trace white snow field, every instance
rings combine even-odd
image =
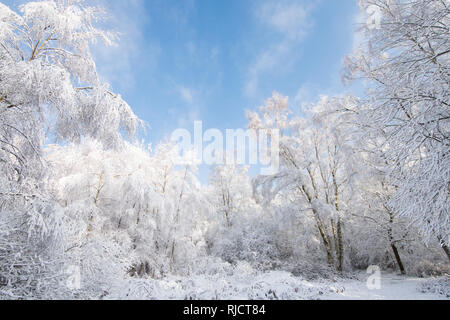
[[[329,299],[350,300],[450,300],[450,283],[448,278],[432,279],[399,276],[394,274],[384,274],[381,279],[381,288],[378,290],[369,290],[365,281],[353,280],[341,283],[345,289],[343,292],[330,295]]]
[[[258,274],[242,272],[227,276],[211,275],[200,275],[187,278],[183,277],[168,277],[162,280],[150,280],[138,279],[130,281],[126,287],[117,291],[119,295],[109,295],[105,299],[139,299],[162,300],[450,300],[450,278],[416,278],[399,276],[394,274],[382,274],[381,281],[381,289],[370,290],[367,285],[367,280],[369,276],[364,273],[356,274],[352,279],[318,280],[310,281],[283,271],[274,271],[272,272]]]

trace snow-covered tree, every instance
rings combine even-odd
[[[0,3],[0,63],[1,143],[1,159],[17,176],[21,173],[32,158],[40,156],[40,147],[47,138],[53,138],[57,141],[79,141],[82,136],[89,136],[100,140],[107,146],[114,146],[121,142],[121,133],[135,134],[140,122],[130,108],[120,97],[109,90],[108,85],[100,81],[89,49],[91,44],[100,39],[111,45],[115,34],[95,28],[93,24],[101,15],[98,8],[84,6],[81,1],[43,1],[27,3],[21,6],[19,13],[14,12],[4,5]]]
[[[379,139],[385,160],[391,166],[390,179],[396,190],[390,202],[392,209],[419,225],[427,241],[438,238],[450,260],[448,245],[450,230],[449,210],[450,152],[449,76],[450,48],[449,29],[450,9],[447,1],[433,0],[362,0],[360,5],[365,11],[369,6],[378,11],[380,19],[378,26],[364,25],[361,31],[366,40],[354,54],[346,59],[346,78],[367,80],[367,99],[358,110],[359,122],[370,139]]]
[[[92,257],[92,252],[84,252],[83,248],[93,242],[105,243],[100,250],[110,248],[115,250],[120,248],[120,252],[106,252],[114,257],[120,256],[123,261],[128,261],[121,272],[103,272],[110,275],[148,276],[158,278],[169,273],[189,273],[197,256],[204,254],[205,246],[203,235],[205,231],[206,206],[200,186],[195,176],[195,167],[186,167],[180,168],[175,165],[177,155],[175,146],[168,144],[161,144],[153,151],[138,145],[126,144],[119,150],[104,150],[99,142],[87,141],[81,144],[75,144],[68,146],[50,146],[47,158],[52,165],[54,174],[50,183],[52,192],[65,213],[66,234],[68,238],[67,251],[71,255],[76,254],[77,259],[86,262]],[[92,277],[99,280],[99,274]],[[89,274],[88,269],[82,274]]]
[[[251,211],[254,204],[252,197],[252,189],[247,167],[240,167],[233,164],[223,165],[215,168],[210,177],[210,188],[209,192],[210,196],[210,203],[214,211],[222,217],[226,226],[231,227],[235,219],[235,214],[245,214],[245,212]]]
[[[79,142],[84,136],[96,138],[106,147],[116,147],[120,145],[124,134],[133,135],[141,123],[121,97],[109,90],[108,85],[99,80],[89,46],[99,39],[110,45],[116,36],[112,33],[97,29],[94,25],[101,16],[101,9],[83,5],[83,1],[41,1],[25,3],[17,13],[0,2],[0,197],[1,205],[0,224],[5,227],[0,234],[1,276],[8,286],[0,288],[6,295],[24,297],[28,296],[45,297],[53,292],[55,298],[65,290],[57,291],[50,280],[60,280],[64,278],[63,254],[64,239],[61,208],[54,202],[46,188],[49,170],[42,153],[42,146],[52,140],[59,142]]]
[[[275,264],[280,257],[276,242],[277,225],[269,207],[267,211],[253,199],[253,191],[251,179],[248,172],[248,167],[237,165],[233,163],[227,163],[226,165],[218,166],[213,169],[210,178],[209,184],[204,190],[208,203],[210,212],[208,230],[206,237],[209,254],[219,257],[227,262],[235,264],[243,261],[260,270],[273,269]]]
[[[317,233],[323,244],[329,265],[334,265],[342,272],[344,261],[344,243],[343,226],[347,210],[348,202],[352,197],[351,186],[354,173],[351,140],[352,135],[349,126],[349,119],[339,113],[342,105],[354,103],[352,97],[338,98],[330,98],[324,97],[315,105],[305,110],[306,117],[291,117],[292,111],[288,108],[288,99],[276,94],[260,109],[260,113],[249,113],[250,127],[256,130],[278,128],[284,134],[281,140],[280,153],[282,167],[279,173],[270,177],[258,177],[255,182],[255,189],[266,201],[275,199],[278,193],[287,187],[296,199],[298,207],[296,210],[312,215]]]

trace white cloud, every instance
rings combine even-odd
[[[294,101],[298,103],[301,102],[310,102],[307,100],[311,100],[313,94],[312,91],[313,91],[310,85],[309,84],[305,84],[301,86],[297,92],[296,96],[294,100]]]
[[[261,74],[268,73],[275,71],[284,58],[288,58],[291,46],[288,42],[283,41],[272,45],[267,48],[258,55],[253,63],[250,67],[248,71],[248,76],[246,84],[245,89],[246,94],[250,96],[256,94],[259,84],[259,79]]]
[[[261,23],[278,35],[279,39],[263,48],[249,67],[244,92],[249,96],[253,96],[257,94],[259,87],[259,79],[264,75],[274,74],[284,69],[300,58],[297,50],[313,24],[311,20],[311,12],[315,2],[299,1],[295,2],[289,1],[280,1],[274,2],[265,1],[256,11],[256,16]]]
[[[304,4],[297,2],[294,3],[290,2],[265,2],[258,11],[258,15],[261,21],[271,26],[284,35],[292,39],[300,39],[306,34],[310,25],[309,20],[309,8]]]
[[[190,56],[195,56],[197,53],[197,48],[196,44],[192,41],[191,41],[186,44],[186,48],[189,55]]]
[[[158,44],[150,43],[144,40],[144,30],[149,18],[146,12],[145,4],[146,0],[133,0],[111,1],[102,0],[98,2],[107,9],[109,17],[104,26],[118,32],[120,37],[115,46],[96,45],[93,51],[99,72],[102,78],[113,85],[116,91],[130,88],[134,86],[136,81],[136,69],[140,67],[144,64],[149,65],[155,64],[161,49]]]
[[[324,92],[328,93],[332,93],[334,88],[325,88],[309,83],[304,83],[298,90],[296,95],[294,99],[295,104],[297,104],[302,111],[304,107],[317,102],[321,97]],[[338,94],[338,92],[335,93]]]
[[[183,86],[180,86],[178,89],[178,91],[180,95],[184,102],[189,103],[187,104],[192,104],[194,99],[193,96],[193,91],[190,89]]]
[[[201,108],[202,101],[194,89],[181,85],[177,84],[173,81],[175,91],[183,102],[185,104],[183,105],[172,108],[168,110],[169,115],[173,118],[177,124],[178,128],[189,128],[193,126],[194,121],[202,120],[202,106]]]
[[[210,60],[216,62],[218,57],[220,54],[220,49],[216,46],[214,47],[210,50]]]

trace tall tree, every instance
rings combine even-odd
[[[377,26],[365,25],[361,28],[367,41],[362,44],[357,52],[346,59],[346,78],[351,80],[358,79],[367,79],[367,100],[358,110],[359,122],[369,136],[382,142],[382,150],[386,161],[392,165],[390,174],[391,182],[397,189],[390,203],[393,210],[417,223],[428,241],[438,238],[449,259],[450,219],[448,212],[450,182],[450,113],[449,108],[450,76],[450,35],[449,31],[450,9],[447,1],[435,0],[361,0],[362,9],[371,8],[379,13],[380,20]]]
[[[132,137],[141,123],[126,102],[118,95],[110,91],[107,84],[100,81],[90,49],[91,44],[100,39],[111,45],[116,34],[95,28],[94,23],[101,18],[102,11],[98,8],[85,6],[82,1],[50,1],[29,2],[21,6],[17,13],[0,2],[0,208],[0,225],[5,226],[0,234],[0,278],[6,278],[11,290],[7,294],[16,295],[20,298],[33,294],[37,297],[44,297],[53,291],[56,297],[59,293],[55,288],[65,272],[61,263],[64,239],[61,209],[53,200],[46,187],[49,171],[48,166],[42,155],[42,146],[52,140],[59,142],[80,142],[84,136],[97,138],[106,147],[117,147],[121,145],[124,133]]]
[[[351,196],[350,188],[353,176],[351,138],[350,123],[346,113],[341,115],[339,111],[343,109],[342,105],[353,104],[352,97],[340,98],[331,98],[323,97],[320,102],[304,110],[306,117],[291,117],[292,112],[288,107],[288,99],[275,94],[258,113],[249,113],[250,127],[257,130],[277,128],[284,134],[281,140],[280,153],[282,167],[279,173],[270,177],[258,177],[254,185],[266,201],[274,199],[279,192],[286,188],[290,189],[301,202],[301,206],[298,210],[310,212],[314,219],[318,234],[327,257],[328,264],[342,271],[344,266],[344,224],[348,202]]]

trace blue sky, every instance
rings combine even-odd
[[[91,1],[106,6],[111,14],[108,25],[121,33],[121,39],[116,47],[97,46],[94,50],[100,73],[129,103],[140,118],[148,122],[152,128],[145,137],[147,141],[155,144],[178,128],[192,129],[195,120],[202,120],[205,128],[232,129],[246,127],[245,110],[259,108],[274,90],[290,97],[291,107],[299,109],[301,102],[315,101],[320,94],[336,95],[349,90],[341,84],[340,75],[342,60],[354,47],[355,18],[359,12],[356,0],[288,0],[109,0]],[[24,0],[1,1],[13,7]]]
[[[168,0],[132,1],[109,1],[110,10],[121,22],[110,24],[123,33],[119,47],[112,52],[100,50],[99,70],[126,99],[138,115],[152,126],[148,139],[155,143],[179,127],[191,129],[195,120],[203,120],[204,127],[221,129],[246,127],[245,109],[254,109],[263,104],[274,90],[290,97],[292,106],[300,105],[300,101],[312,101],[320,94],[337,94],[343,91],[340,78],[343,57],[351,51],[353,44],[354,17],[359,11],[355,0],[289,1],[198,0],[172,1]]]

